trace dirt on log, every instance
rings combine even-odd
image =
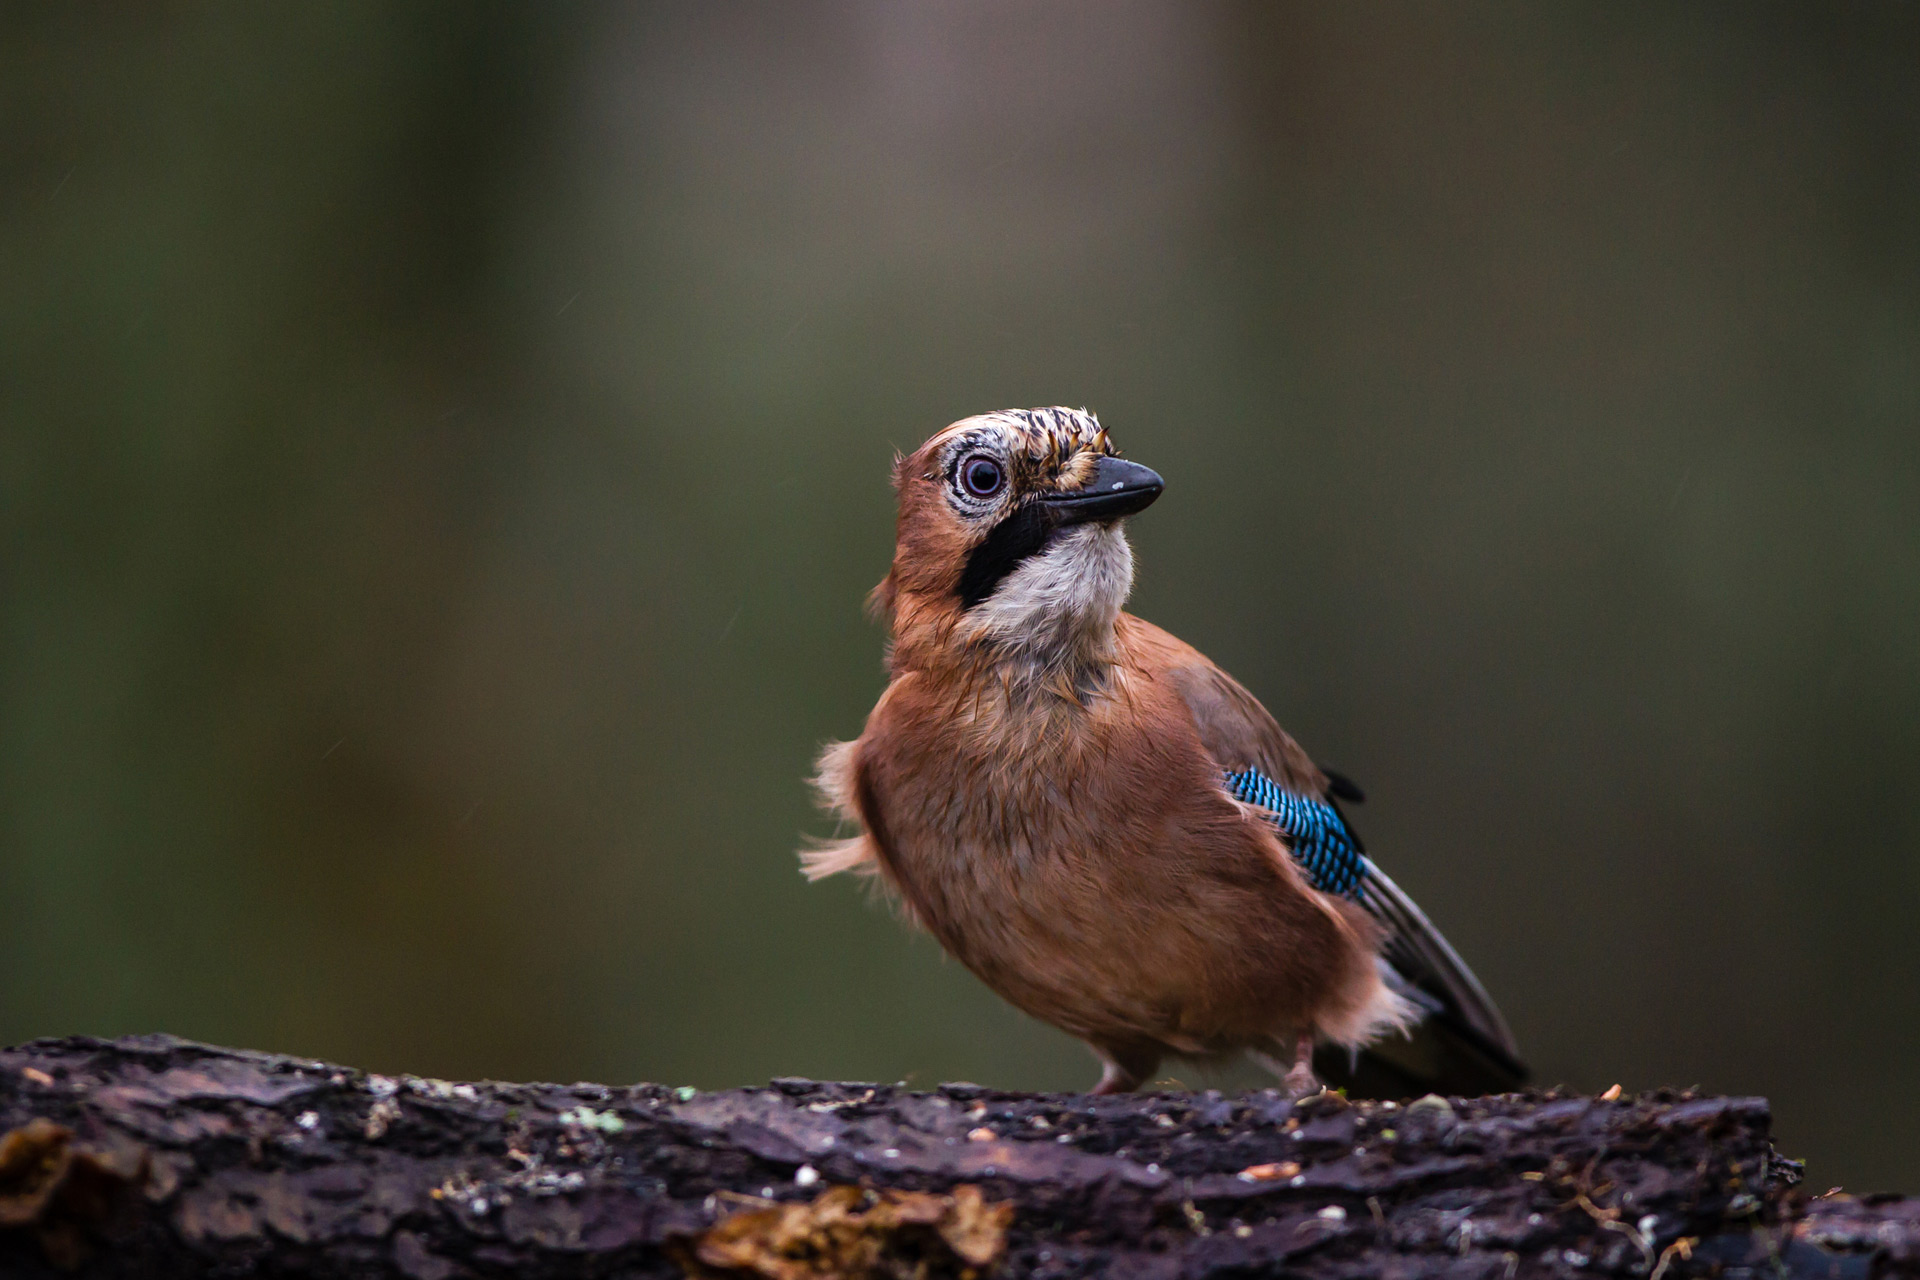
[[[1600,1099],[1552,1093],[1356,1104],[1329,1093],[1293,1105],[1277,1092],[1092,1096],[1007,1093],[959,1083],[920,1093],[893,1086],[776,1080],[769,1087],[705,1093],[667,1087],[474,1083],[380,1076],[318,1062],[155,1037],[41,1040],[0,1053],[0,1275],[27,1277],[547,1277],[708,1276],[1064,1277],[1439,1276],[1878,1276],[1920,1267],[1920,1200],[1808,1196],[1796,1189],[1797,1166],[1772,1152],[1766,1101],[1670,1093]]]

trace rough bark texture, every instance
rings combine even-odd
[[[1292,1106],[1279,1094],[1026,1095],[953,1084],[930,1091],[781,1079],[766,1088],[703,1093],[652,1086],[473,1084],[375,1076],[318,1062],[147,1037],[43,1040],[0,1054],[0,1275],[405,1277],[771,1275],[1191,1276],[1878,1275],[1920,1267],[1920,1200],[1805,1196],[1792,1188],[1797,1167],[1772,1153],[1765,1101],[1665,1093],[1611,1100],[1541,1093],[1394,1106],[1322,1096]]]

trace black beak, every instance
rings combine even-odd
[[[1136,463],[1104,455],[1097,462],[1092,476],[1082,488],[1071,492],[1049,495],[1039,500],[1057,526],[1093,521],[1113,520],[1139,512],[1152,503],[1164,489],[1164,481],[1155,471]]]

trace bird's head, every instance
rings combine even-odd
[[[893,569],[874,596],[893,621],[896,647],[921,643],[991,648],[1057,668],[1103,649],[1132,583],[1131,555],[1119,522],[1157,499],[1164,482],[1153,470],[1121,458],[1091,412],[1054,408],[994,412],[957,421],[897,463],[894,478],[900,504]]]

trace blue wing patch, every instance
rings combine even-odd
[[[1360,888],[1367,875],[1368,864],[1335,808],[1326,802],[1287,792],[1259,771],[1250,769],[1226,772],[1227,789],[1238,800],[1267,809],[1316,890],[1358,900]]]

